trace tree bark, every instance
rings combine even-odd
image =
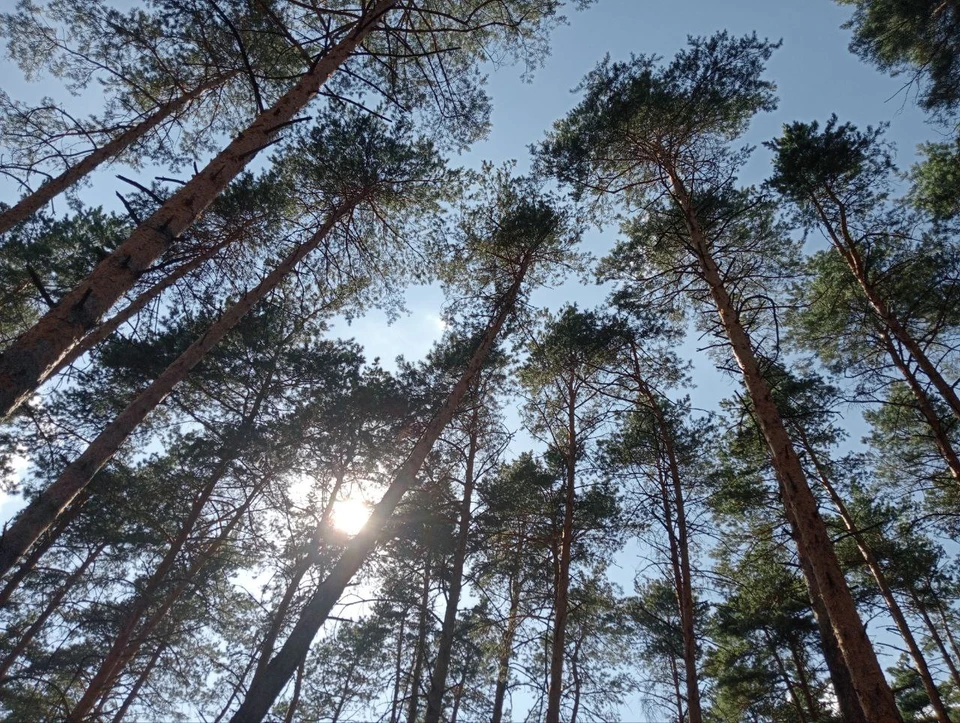
[[[519,611],[521,590],[519,565],[522,543],[518,543],[518,547],[515,559],[517,563],[513,570],[514,574],[510,582],[510,605],[507,623],[500,645],[500,652],[498,658],[498,669],[491,723],[501,723],[506,694],[509,683],[510,662],[513,654],[513,645],[517,629],[519,625]]]
[[[941,655],[948,667],[951,673],[951,677],[956,685],[960,686],[960,674],[948,652],[940,634],[929,615],[927,607],[923,602],[921,596],[911,590],[910,593],[915,606],[923,619],[929,632]]]
[[[464,477],[464,489],[460,509],[457,545],[455,551],[447,602],[428,696],[425,723],[439,723],[442,711],[442,706],[453,643],[470,531],[474,482],[474,467],[478,443],[479,402],[471,414],[469,446]]]
[[[420,604],[417,640],[415,647],[415,656],[410,689],[410,696],[408,703],[407,723],[416,723],[419,710],[419,702],[423,667],[425,663],[429,610],[431,576],[431,556],[428,551],[425,562]]]
[[[350,205],[331,214],[320,229],[307,241],[299,245],[253,289],[228,308],[202,335],[175,360],[108,425],[76,460],[68,466],[56,481],[32,500],[0,537],[0,575],[5,574],[99,471],[114,455],[130,435],[149,413],[161,403],[188,374],[192,368],[238,324],[242,318],[271,292],[300,261],[320,244],[339,219],[349,212]]]
[[[130,707],[137,698],[141,689],[145,684],[167,646],[165,641],[157,646],[148,663],[141,672],[122,704],[113,717],[112,723],[121,723]]]
[[[296,114],[307,105],[329,77],[347,60],[398,0],[379,0],[374,6],[358,20],[348,34],[318,60],[308,72],[268,110],[261,114],[203,169],[173,195],[123,243],[96,267],[91,274],[6,350],[0,358],[0,418],[5,417],[25,400],[50,374],[60,361],[85,334],[133,285],[139,277],[199,216],[236,175],[240,173],[259,151],[271,144],[279,131],[293,121]]]
[[[852,536],[860,552],[872,575],[913,661],[938,721],[942,723],[950,723],[950,717],[929,669],[922,651],[913,634],[900,606],[895,597],[884,572],[867,541],[861,533],[844,502],[832,484],[821,461],[801,428],[794,425],[801,443],[817,473],[822,485],[836,508],[846,529]]]
[[[306,656],[313,639],[347,586],[375,546],[382,531],[403,495],[415,484],[418,472],[437,439],[455,413],[467,391],[492,349],[502,327],[512,312],[532,257],[532,252],[524,256],[514,280],[504,295],[496,313],[464,372],[449,394],[443,405],[425,429],[408,458],[398,470],[388,489],[373,510],[365,527],[350,541],[336,564],[315,592],[281,649],[267,667],[259,682],[251,685],[244,701],[232,719],[233,723],[255,723],[262,720],[302,659]]]
[[[867,635],[841,569],[816,501],[763,374],[748,335],[726,288],[723,277],[712,256],[707,239],[700,227],[692,202],[683,189],[681,180],[674,175],[673,185],[686,220],[694,253],[739,366],[761,430],[770,450],[773,465],[779,478],[790,523],[794,526],[800,554],[807,557],[864,713],[874,723],[901,723],[902,719],[891,691]]]
[[[567,445],[565,465],[566,476],[564,488],[564,509],[557,588],[555,595],[553,640],[551,653],[547,711],[545,717],[546,723],[560,723],[560,709],[562,692],[566,629],[570,604],[568,600],[571,561],[574,511],[576,500],[576,460],[577,440],[576,417],[577,398],[572,377],[567,383]]]
[[[77,183],[103,163],[116,157],[145,135],[205,93],[227,82],[235,73],[216,77],[177,97],[159,106],[147,117],[91,153],[56,177],[47,181],[34,191],[0,214],[0,234],[4,233],[17,224],[27,219],[44,205],[61,193]]]

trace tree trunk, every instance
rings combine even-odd
[[[555,619],[550,664],[550,675],[548,693],[548,703],[545,718],[546,723],[560,723],[560,709],[562,692],[566,629],[569,610],[568,598],[572,549],[573,523],[576,494],[575,490],[577,437],[576,420],[576,395],[572,378],[567,383],[567,445],[565,465],[566,475],[564,490],[564,510],[557,589],[555,594],[554,615]]]
[[[960,400],[953,386],[946,381],[920,345],[881,296],[869,278],[857,244],[848,228],[844,204],[830,191],[831,198],[837,205],[840,212],[840,234],[833,226],[828,219],[819,202],[815,202],[819,214],[835,247],[842,257],[862,290],[875,314],[890,332],[908,351],[918,366],[929,379],[957,418],[960,419]]]
[[[14,663],[23,653],[43,627],[48,619],[57,609],[64,598],[91,565],[107,546],[103,543],[94,548],[74,571],[70,573],[64,582],[51,597],[44,609],[32,624],[26,630],[13,648],[0,663],[0,686],[5,681],[9,670]]]
[[[425,723],[439,723],[442,711],[442,706],[453,643],[471,522],[471,511],[474,482],[474,467],[478,441],[479,402],[472,414],[470,426],[470,437],[464,479],[464,490],[460,508],[458,536],[447,601],[430,688],[427,698],[427,708],[425,716]]]
[[[178,97],[159,106],[147,117],[91,153],[56,177],[49,180],[10,208],[0,214],[0,234],[4,233],[17,224],[25,220],[47,203],[61,193],[77,183],[103,163],[116,157],[145,135],[205,93],[221,85],[230,79],[235,74],[228,74],[217,77]]]
[[[923,619],[929,632],[946,664],[951,673],[951,677],[956,685],[960,686],[960,674],[948,652],[940,634],[929,615],[927,608],[918,594],[911,590],[910,593],[915,606]]]
[[[950,718],[927,664],[922,651],[913,634],[900,606],[895,597],[884,572],[867,541],[861,533],[844,502],[832,484],[819,457],[808,440],[804,431],[795,425],[796,430],[802,445],[815,469],[823,486],[837,510],[846,529],[850,533],[871,573],[914,663],[937,719],[942,723],[950,723]]]
[[[513,654],[513,645],[516,633],[519,626],[519,611],[521,590],[519,565],[522,543],[518,543],[518,547],[515,559],[517,563],[513,570],[514,574],[510,582],[510,604],[507,625],[501,640],[498,661],[498,669],[491,723],[501,723],[506,694],[509,683],[510,662]]]
[[[304,675],[306,661],[304,660],[299,665],[296,672],[293,695],[284,719],[284,723],[292,723],[300,700]]]
[[[305,107],[326,81],[353,53],[398,0],[379,0],[353,27],[349,33],[319,59],[307,73],[268,110],[262,113],[201,171],[175,193],[123,243],[96,267],[89,276],[5,350],[0,360],[0,418],[5,417],[18,406],[46,379],[59,362],[86,333],[133,285],[139,277],[199,216],[206,208],[247,165],[257,153],[274,141],[277,133],[292,122],[297,113]]]
[[[56,481],[33,499],[0,536],[0,575],[5,574],[19,558],[114,455],[130,435],[149,413],[160,404],[187,375],[194,366],[232,330],[249,311],[267,296],[303,258],[320,244],[339,219],[349,212],[350,204],[330,215],[321,228],[307,241],[299,245],[253,289],[228,308],[202,335],[175,360],[108,425],[76,460],[68,466]]]
[[[416,476],[434,444],[459,407],[464,396],[492,349],[501,329],[513,310],[531,259],[529,252],[522,261],[513,283],[503,296],[496,313],[464,372],[449,394],[443,405],[425,429],[408,458],[397,471],[389,487],[373,510],[367,524],[347,545],[338,561],[313,595],[281,649],[267,667],[258,684],[251,684],[244,702],[233,717],[233,723],[255,723],[262,720],[302,659],[306,656],[313,639],[347,586],[375,546],[384,527],[403,496],[416,482]]]
[[[141,689],[145,684],[167,646],[165,641],[157,646],[148,663],[141,672],[122,704],[113,717],[112,723],[121,723],[130,707],[137,698]]]
[[[917,407],[929,426],[936,446],[942,457],[947,464],[951,474],[955,480],[960,481],[960,460],[941,421],[928,396],[916,377],[894,345],[893,341],[885,331],[881,335],[889,355],[906,381],[917,402]]]
[[[37,563],[64,531],[78,516],[86,501],[86,495],[75,501],[63,515],[58,519],[57,524],[46,533],[31,549],[29,555],[18,568],[9,578],[0,593],[0,608],[5,607],[13,593],[27,576],[36,569]]]
[[[425,663],[429,611],[431,575],[431,554],[426,555],[420,605],[417,640],[415,647],[415,657],[412,675],[408,706],[407,723],[416,723],[419,710],[419,704],[423,667]]]
[[[807,670],[796,640],[792,639],[788,642],[791,655],[797,674],[797,681],[799,686],[808,710],[814,720],[819,720],[821,713],[821,706],[814,696],[810,686]]]
[[[676,517],[676,535],[673,531],[673,524],[668,521],[668,531],[683,641],[683,654],[689,723],[703,723],[696,663],[696,642],[692,585],[692,574],[689,556],[689,543],[685,510],[685,496],[672,432],[668,426],[658,399],[643,378],[634,348],[634,366],[635,380],[647,401],[656,421],[660,439],[666,452],[672,489],[673,505]],[[665,516],[670,517],[667,490],[664,489]]]
[[[814,496],[807,480],[738,313],[726,289],[722,275],[714,260],[690,199],[683,190],[679,199],[689,230],[694,253],[699,263],[742,375],[761,430],[770,450],[773,465],[779,478],[790,523],[794,526],[800,554],[807,557],[839,645],[864,712],[873,723],[901,723],[902,719],[864,627],[841,569]],[[679,178],[674,178],[674,188],[683,188]]]
[[[198,268],[232,241],[224,240],[196,256],[195,258],[182,264],[166,276],[140,294],[118,313],[83,337],[55,367],[48,376],[54,376],[113,334],[121,326],[138,313],[163,292],[189,273]]]
[[[392,700],[390,723],[399,723],[400,717],[402,697],[401,692],[402,666],[402,658],[406,616],[409,609],[405,609],[403,614],[400,619],[400,625],[398,634],[395,661],[395,669],[394,688]]]
[[[777,651],[776,646],[768,633],[764,630],[768,643],[768,647],[783,680],[787,688],[789,696],[797,714],[800,723],[807,723],[807,718],[804,713],[804,709],[784,663]]]

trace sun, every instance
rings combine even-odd
[[[351,498],[335,501],[332,512],[332,523],[335,528],[349,535],[355,535],[360,532],[370,517],[371,511],[370,507],[360,499]]]

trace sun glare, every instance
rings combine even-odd
[[[332,521],[335,528],[349,535],[357,535],[366,523],[371,513],[370,507],[363,501],[356,499],[346,499],[335,502],[332,513]]]

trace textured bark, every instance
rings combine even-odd
[[[900,723],[902,718],[867,635],[841,569],[816,501],[754,352],[748,335],[723,281],[723,277],[712,256],[709,243],[700,226],[692,203],[679,177],[673,176],[673,186],[686,221],[694,254],[718,312],[721,323],[743,377],[761,431],[771,452],[772,463],[779,479],[789,520],[794,527],[800,553],[807,557],[864,713],[874,723]]]
[[[235,74],[230,74],[216,77],[192,90],[177,97],[161,105],[146,118],[95,150],[59,175],[47,181],[34,191],[0,214],[0,234],[4,233],[17,224],[25,220],[51,200],[77,183],[102,164],[121,154],[134,143],[169,118],[173,116],[202,95],[228,81]]]
[[[850,533],[871,573],[913,661],[938,721],[942,723],[950,723],[950,716],[944,704],[920,646],[915,638],[903,612],[895,597],[884,572],[869,544],[856,525],[843,500],[837,492],[830,480],[825,468],[802,429],[796,428],[801,443],[815,469],[822,484],[840,516],[846,530]]]
[[[6,350],[0,359],[0,419],[18,406],[45,380],[71,349],[133,285],[139,277],[199,216],[206,208],[247,165],[259,151],[271,144],[276,137],[313,98],[325,82],[350,56],[398,0],[379,0],[354,26],[346,36],[319,59],[307,73],[269,109],[261,114],[203,169],[173,195],[123,243],[96,267],[91,274]]]
[[[174,361],[109,424],[77,459],[66,468],[56,481],[32,500],[0,537],[0,574],[5,574],[112,457],[145,417],[163,401],[200,361],[211,350],[239,323],[241,319],[271,292],[301,260],[318,246],[340,218],[348,212],[349,208],[342,208],[329,217],[322,227],[307,241],[299,245],[280,262],[258,285],[225,310],[218,320]]]
[[[352,539],[324,581],[318,587],[281,649],[269,664],[260,680],[250,686],[245,700],[233,717],[233,723],[255,723],[263,719],[303,658],[307,655],[313,639],[347,586],[377,543],[379,536],[402,497],[415,483],[417,474],[436,441],[459,407],[468,389],[492,350],[501,329],[513,310],[531,259],[529,253],[521,263],[513,283],[506,291],[496,313],[462,376],[454,386],[443,405],[425,429],[408,458],[397,471],[388,489],[374,509],[364,529]]]
[[[112,335],[117,329],[138,313],[163,292],[192,271],[198,268],[229,243],[228,239],[197,255],[194,259],[179,266],[172,272],[140,294],[120,311],[86,335],[55,367],[50,375],[52,377],[76,361],[84,354]]]
[[[474,410],[471,417],[469,446],[464,477],[464,489],[460,508],[458,534],[445,611],[427,701],[425,723],[439,723],[454,639],[454,635],[462,585],[471,521],[472,498],[474,486],[474,467],[478,443],[478,434],[479,405]]]
[[[875,314],[890,332],[892,336],[906,348],[918,366],[929,379],[957,418],[960,419],[960,397],[953,386],[947,382],[918,342],[903,324],[895,312],[890,308],[869,277],[857,244],[848,228],[844,204],[830,191],[830,196],[840,211],[840,228],[836,229],[829,220],[819,202],[815,201],[816,208],[834,246],[840,254],[863,292]]]
[[[547,708],[545,719],[546,723],[560,723],[560,708],[561,704],[566,633],[566,629],[569,611],[569,602],[568,598],[572,550],[573,522],[576,499],[576,463],[577,435],[576,420],[577,398],[572,377],[566,384],[567,400],[567,445],[565,465],[566,476],[564,488],[564,511],[557,582],[554,605],[554,621]]]
[[[27,648],[46,623],[49,618],[58,608],[64,598],[105,548],[107,544],[101,544],[90,552],[79,566],[68,576],[64,582],[51,597],[43,610],[33,623],[26,630],[11,650],[0,663],[0,686],[4,682],[11,667]]]

